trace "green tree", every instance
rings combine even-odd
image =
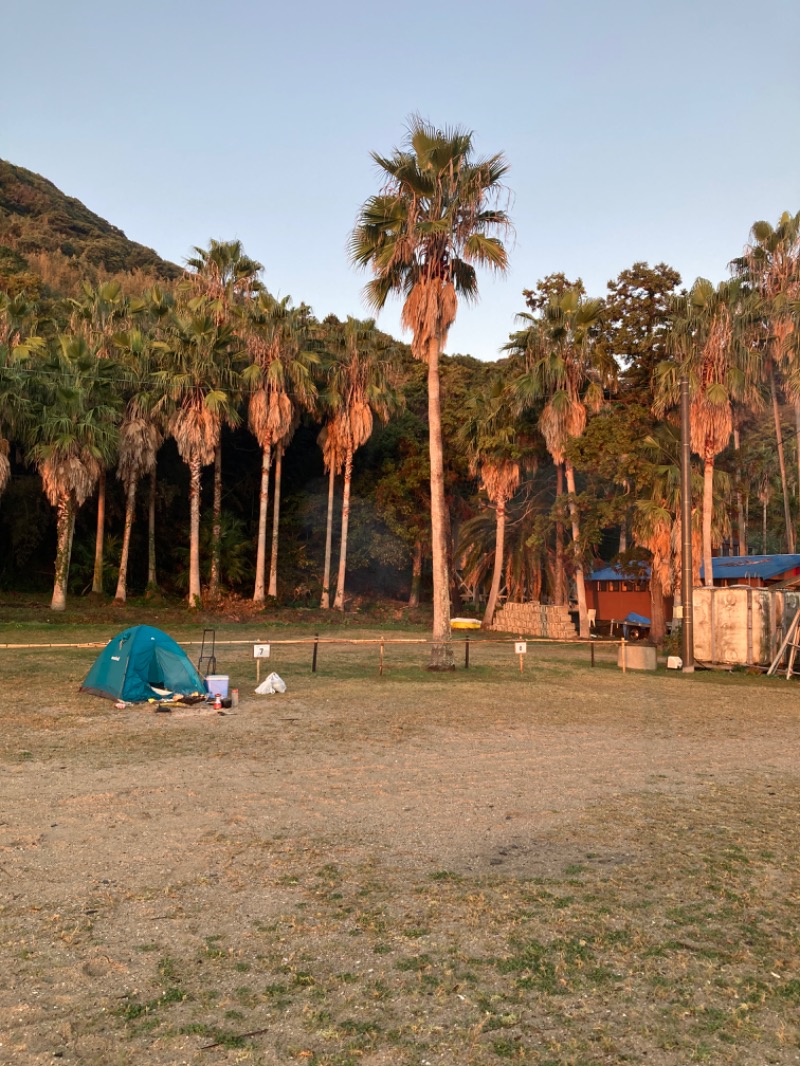
[[[31,386],[32,414],[29,433],[29,457],[40,473],[47,498],[57,511],[57,552],[51,609],[58,612],[65,609],[75,518],[78,510],[95,489],[101,471],[112,459],[117,443],[117,411],[113,363],[107,359],[98,359],[83,337],[62,335],[37,362]]]
[[[459,129],[439,130],[416,115],[411,121],[406,144],[387,157],[372,154],[384,177],[383,190],[363,204],[351,242],[351,258],[358,266],[371,269],[374,275],[366,290],[369,303],[378,311],[393,293],[403,297],[402,325],[412,332],[412,353],[427,364],[430,459],[434,622],[431,667],[453,669],[450,621],[450,600],[447,543],[448,539],[440,399],[439,361],[456,315],[459,296],[469,302],[477,297],[476,265],[505,272],[508,255],[498,235],[509,227],[509,218],[497,203],[507,165],[501,154],[475,159],[472,133]]]

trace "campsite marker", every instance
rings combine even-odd
[[[523,673],[523,658],[527,653],[527,642],[523,641],[517,641],[514,646],[515,652],[519,657],[520,673]]]
[[[256,661],[257,671],[257,684],[260,683],[260,662],[262,658],[269,658],[271,649],[270,644],[253,644],[253,655]]]

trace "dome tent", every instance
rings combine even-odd
[[[207,692],[206,684],[183,650],[172,638],[157,628],[145,625],[140,625],[126,629],[115,636],[102,651],[89,671],[80,690],[111,699],[129,702],[141,702],[161,695],[153,687],[184,695]]]

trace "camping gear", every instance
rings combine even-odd
[[[181,647],[167,634],[151,626],[142,625],[129,628],[116,635],[102,651],[91,668],[81,687],[83,691],[114,700],[123,700],[129,703],[141,702],[160,696],[159,690],[187,695],[207,692],[205,682]]]
[[[197,668],[200,673],[208,675],[216,673],[216,657],[215,653],[216,633],[216,629],[204,629],[200,654],[198,659]]]
[[[214,696],[219,695],[222,697],[228,697],[229,675],[208,674],[206,677],[206,684],[209,694]]]

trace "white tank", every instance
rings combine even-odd
[[[768,666],[775,656],[788,626],[800,607],[800,591],[783,589],[755,588],[748,586],[697,588],[693,590],[694,650],[696,661],[732,665],[749,665]]]

